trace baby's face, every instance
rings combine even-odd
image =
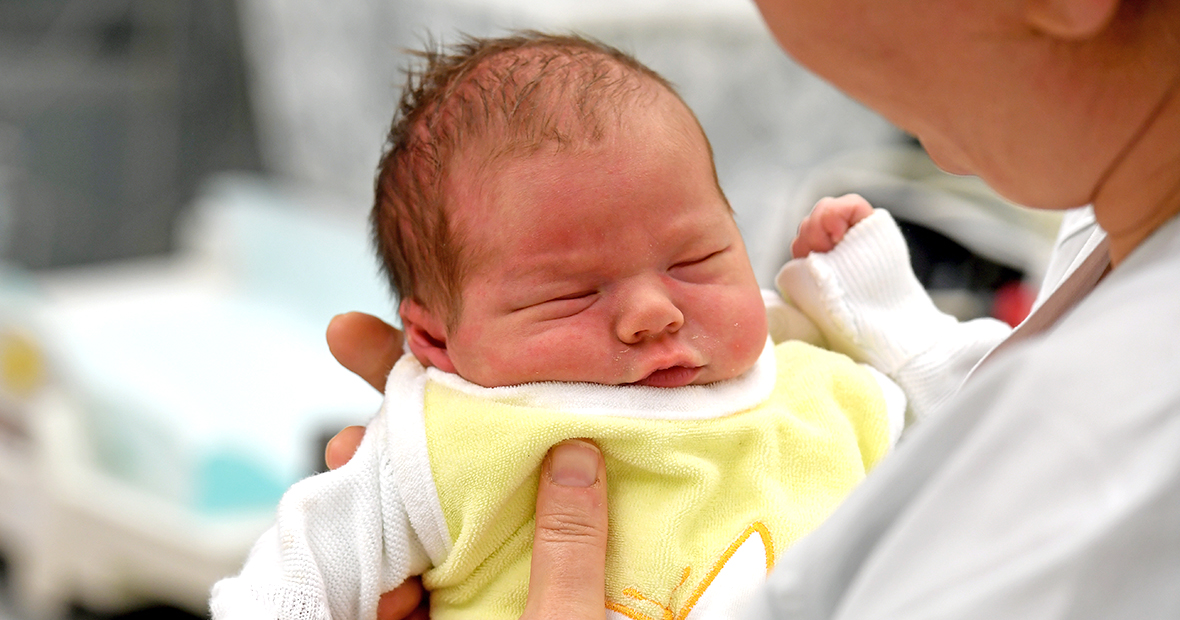
[[[495,386],[549,380],[672,387],[731,379],[752,367],[765,345],[767,332],[764,304],[738,230],[715,180],[704,138],[678,101],[684,118],[670,119],[657,110],[650,118],[631,121],[632,130],[586,152],[535,155],[499,166],[486,198],[472,199],[456,212],[464,243],[482,249],[466,273],[461,314],[446,339],[447,354],[459,375],[480,385]]]

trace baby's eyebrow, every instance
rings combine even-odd
[[[548,291],[569,289],[585,285],[590,278],[590,272],[584,268],[579,268],[574,261],[546,261],[515,265],[505,272],[504,280],[505,286],[518,287],[534,291]]]
[[[546,281],[556,279],[572,279],[590,277],[593,270],[587,267],[591,262],[588,257],[571,252],[563,252],[533,257],[529,260],[515,263],[506,271],[506,275],[514,279],[523,280],[533,279]]]

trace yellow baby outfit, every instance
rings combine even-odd
[[[370,462],[328,490],[293,487],[280,508],[278,531],[260,541],[241,575],[214,587],[214,617],[318,617],[373,617],[378,594],[420,572],[432,594],[432,618],[518,618],[526,600],[538,469],[549,447],[566,438],[591,437],[600,445],[606,460],[610,519],[606,597],[609,617],[660,620],[733,617],[738,603],[764,578],[778,553],[818,524],[897,440],[905,400],[888,380],[847,358],[797,341],[768,347],[754,369],[737,379],[710,385],[670,389],[553,383],[486,389],[403,358],[391,377],[385,405],[355,457]],[[365,516],[348,516],[340,524],[353,548],[342,555],[324,524],[342,512],[379,514],[369,526],[381,534],[372,538],[356,532]],[[321,588],[320,600],[298,602],[292,591]],[[358,503],[368,491],[382,496],[367,508]],[[373,488],[357,474],[385,479]],[[308,564],[318,567],[313,578],[305,575]]]

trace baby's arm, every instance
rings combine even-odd
[[[871,209],[864,215],[868,203],[856,195],[819,203],[808,228],[839,232],[829,251],[819,250],[825,240],[813,245],[801,227],[799,247],[807,250],[805,257],[789,261],[775,280],[782,294],[816,324],[830,348],[846,354],[883,372],[902,387],[909,401],[909,422],[925,417],[958,388],[977,362],[1012,331],[1007,325],[992,318],[962,322],[938,310],[912,271],[905,241],[892,217],[885,210]]]
[[[240,575],[217,582],[212,591],[211,610],[214,619],[318,619],[374,618],[379,596],[429,567],[429,559],[413,532],[394,477],[382,469],[385,438],[381,417],[371,425],[352,460],[338,469],[306,479],[292,486],[280,502],[275,523],[255,545]]]

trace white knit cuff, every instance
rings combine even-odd
[[[957,320],[938,310],[912,271],[907,246],[896,223],[888,212],[877,208],[871,215],[851,228],[841,242],[830,252],[812,254],[806,258],[793,260],[784,267],[776,280],[781,292],[816,323],[833,348],[871,365],[891,376],[912,357],[931,347],[945,330],[953,328]]]

